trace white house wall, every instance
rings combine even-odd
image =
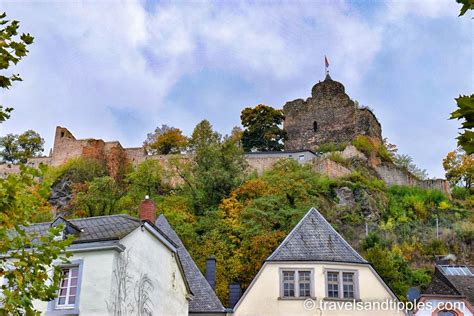
[[[100,250],[75,253],[68,259],[72,262],[82,261],[82,273],[79,297],[79,309],[80,315],[96,316],[103,315],[114,315],[114,309],[122,315],[145,315],[138,313],[138,309],[142,308],[141,303],[152,310],[152,315],[165,316],[188,316],[188,310],[187,289],[176,259],[174,253],[149,232],[145,229],[138,228],[119,242],[127,248],[121,253],[115,250]],[[118,298],[117,293],[118,281],[117,264],[124,261],[128,261],[126,275],[122,275],[127,281],[124,292]],[[34,307],[47,315],[48,302],[35,301]],[[140,289],[140,280],[144,286]],[[148,278],[149,282],[142,282]]]
[[[188,305],[186,285],[178,265],[176,255],[165,246],[155,237],[145,229],[138,228],[120,241],[126,247],[126,251],[121,255],[125,256],[128,255],[130,261],[128,266],[131,279],[131,284],[137,285],[140,279],[145,275],[151,280],[153,288],[149,293],[153,310],[153,315],[174,316],[183,316],[188,315]],[[132,286],[131,289],[136,290]]]
[[[109,298],[114,258],[117,252],[113,250],[102,250],[100,251],[81,252],[75,254],[68,259],[72,262],[82,259],[83,268],[80,288],[79,305],[80,314],[93,316],[97,315],[107,315],[107,309],[106,302]],[[46,312],[48,303],[37,301],[34,306],[39,310]]]
[[[279,299],[280,293],[280,268],[297,269],[313,269],[314,273],[313,292],[316,299],[316,307],[322,299],[326,296],[325,276],[324,269],[333,269],[338,270],[343,269],[354,270],[358,270],[359,288],[360,298],[362,302],[367,301],[376,301],[393,300],[391,293],[387,290],[371,269],[366,265],[359,265],[312,263],[280,263],[268,262],[262,269],[235,310],[233,316],[269,316],[340,315],[378,315],[382,316],[393,315],[404,315],[404,313],[382,311],[378,312],[374,311],[369,312],[365,311],[331,311],[327,310],[321,311],[317,308],[310,310],[304,307],[304,299]]]

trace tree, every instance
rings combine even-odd
[[[179,153],[186,148],[187,144],[187,138],[183,135],[181,130],[177,128],[166,126],[168,125],[162,125],[161,128],[157,127],[154,132],[147,135],[147,139],[144,143],[147,151],[153,154],[161,154],[165,155],[170,154],[175,154]]]
[[[469,9],[473,10],[474,8],[474,3],[473,5],[472,0],[456,0],[456,2],[462,4],[462,7],[461,7],[459,16],[463,16]]]
[[[107,176],[104,177],[96,178],[86,184],[86,189],[77,193],[72,203],[74,209],[76,214],[82,217],[102,216],[115,214],[116,210],[115,206],[122,195],[122,193],[114,178]]]
[[[53,299],[56,293],[60,277],[60,268],[51,264],[58,260],[66,261],[67,255],[63,252],[73,239],[59,240],[54,239],[61,232],[61,227],[50,228],[46,235],[41,236],[27,231],[22,225],[27,225],[40,214],[51,214],[47,199],[49,192],[47,184],[38,183],[36,179],[43,176],[43,170],[21,167],[21,172],[17,174],[12,174],[4,178],[0,178],[0,254],[8,254],[8,256],[0,256],[0,276],[6,281],[1,286],[2,294],[0,298],[0,315],[35,315],[32,302],[36,299],[46,301]]]
[[[190,164],[182,164],[175,162],[174,166],[178,173],[185,183],[186,188],[190,194],[197,215],[202,215],[204,211],[217,206],[221,200],[227,196],[233,189],[242,182],[244,171],[246,165],[242,150],[238,145],[233,137],[226,137],[222,138],[220,134],[212,130],[212,126],[206,119],[196,125],[189,142],[189,149],[192,153],[192,160]]]
[[[458,146],[462,147],[467,154],[474,154],[474,131],[471,130],[474,128],[474,93],[469,96],[460,96],[454,100],[456,100],[458,109],[451,113],[450,119],[464,120],[460,129],[464,130],[457,138],[457,142]],[[463,16],[468,10],[474,10],[474,5],[472,0],[455,0],[462,5],[459,16]]]
[[[474,176],[474,154],[468,154],[459,147],[457,150],[449,152],[443,160],[443,167],[446,172],[446,177],[452,186],[457,186],[462,185],[466,188],[470,189],[472,187],[472,183]]]
[[[278,110],[266,105],[261,104],[253,108],[245,108],[241,113],[241,122],[244,127],[244,131],[242,137],[242,144],[245,151],[250,151],[254,150],[261,151],[281,151],[283,148],[283,142],[286,138],[286,132],[281,128],[284,118],[283,110]]]
[[[34,38],[28,33],[24,33],[18,36],[18,30],[20,25],[18,21],[10,21],[6,19],[6,13],[2,13],[0,16],[0,26],[2,27],[0,30],[0,70],[7,70],[12,64],[16,65],[21,59],[27,55],[28,51],[27,46],[33,43]],[[7,90],[12,84],[13,81],[20,81],[22,80],[19,74],[4,73],[0,75],[0,87]],[[9,118],[13,108],[0,105],[0,124]]]
[[[451,119],[463,120],[461,128],[463,131],[457,138],[458,142],[458,146],[462,147],[467,154],[474,154],[474,131],[472,130],[474,127],[474,94],[468,96],[461,96],[455,99],[457,103],[457,110],[451,113]]]
[[[393,158],[393,162],[398,166],[406,170],[421,180],[424,180],[428,178],[428,174],[426,170],[420,168],[413,162],[413,158],[411,156],[404,154],[396,154]]]
[[[18,149],[17,140],[17,136],[19,135],[10,134],[5,135],[7,136],[1,137],[0,138],[0,146],[1,150],[0,153],[3,162],[7,162],[12,163],[16,162],[17,158]]]
[[[164,171],[159,161],[149,159],[151,160],[146,160],[138,165],[133,171],[126,175],[126,180],[129,185],[129,192],[133,194],[135,198],[141,200],[147,195],[151,197],[158,195],[163,189],[162,181],[164,176]]]
[[[0,154],[4,162],[15,163],[26,163],[29,158],[38,156],[39,154],[43,152],[44,139],[36,132],[32,130],[29,130],[20,135],[8,134],[4,137],[0,137],[0,147],[1,149]]]

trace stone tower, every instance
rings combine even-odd
[[[358,107],[356,103],[346,94],[344,86],[340,83],[331,79],[328,73],[325,80],[316,84],[312,89],[312,95],[307,100],[299,99],[292,101],[286,103],[283,108],[285,116],[284,127],[287,132],[287,139],[285,142],[285,150],[297,150],[304,149],[315,150],[319,145],[327,143],[347,143],[351,141],[358,135],[365,135],[382,141],[381,130],[381,126],[377,119],[370,109]]]

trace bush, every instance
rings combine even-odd
[[[331,152],[329,155],[329,159],[337,163],[347,167],[349,164],[347,160],[343,158],[342,154],[339,152]]]
[[[455,186],[452,188],[452,192],[451,192],[454,199],[463,200],[464,200],[468,199],[471,194],[469,189],[464,187]]]
[[[365,156],[370,156],[374,150],[375,146],[368,137],[360,135],[359,134],[352,142],[352,144],[360,151],[367,155]]]
[[[471,244],[474,240],[474,222],[468,221],[465,221],[458,223],[455,225],[455,229],[456,233],[460,239],[461,239],[467,244]]]
[[[319,146],[315,151],[319,153],[323,153],[339,151],[343,151],[347,145],[348,144],[342,143],[343,144],[330,142],[331,143],[326,143],[319,145]]]
[[[94,159],[82,158],[75,158],[71,159],[64,164],[60,166],[56,167],[49,166],[45,174],[45,180],[50,183],[54,183],[58,179],[65,177],[74,183],[82,183],[87,181],[91,181],[95,178],[100,177],[107,176],[108,172],[105,165],[106,164]]]
[[[376,139],[367,136],[359,135],[351,142],[358,150],[362,152],[368,157],[374,154],[378,157],[383,161],[388,162],[393,162],[393,158],[392,155],[384,145],[383,143]]]

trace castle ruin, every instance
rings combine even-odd
[[[344,86],[327,75],[324,81],[317,83],[312,89],[312,95],[305,100],[299,99],[284,104],[285,119],[284,124],[288,138],[285,142],[285,151],[279,152],[261,152],[249,153],[245,155],[250,171],[261,173],[270,168],[278,160],[284,158],[294,159],[303,164],[311,164],[314,170],[330,177],[340,177],[349,175],[352,171],[323,155],[317,154],[313,151],[325,143],[348,144],[359,135],[365,135],[382,143],[381,126],[371,109],[360,107],[345,93]],[[148,159],[159,160],[166,169],[169,165],[168,155],[149,155],[143,146],[139,147],[125,148],[117,141],[106,141],[99,139],[77,139],[66,127],[56,127],[53,149],[48,156],[28,159],[28,165],[36,167],[41,163],[54,166],[59,166],[74,158],[82,157],[95,159],[104,163],[107,167],[110,175],[117,178],[122,175],[128,164],[135,166]],[[372,165],[379,178],[389,185],[411,185],[440,190],[450,196],[450,190],[447,181],[443,179],[420,180],[408,172],[392,164],[378,164]],[[367,158],[350,144],[341,154],[345,158],[357,157]],[[19,171],[19,166],[3,164],[0,168],[0,175]],[[190,155],[183,155],[182,159],[189,159]]]
[[[321,144],[330,143],[345,144],[349,143],[358,135],[364,135],[382,141],[381,126],[377,119],[370,109],[359,107],[345,92],[344,86],[340,83],[331,79],[328,73],[325,80],[316,84],[312,89],[312,95],[305,100],[299,99],[288,102],[283,106],[285,116],[284,127],[287,133],[287,139],[285,142],[285,150],[298,150],[305,149],[316,150]]]

